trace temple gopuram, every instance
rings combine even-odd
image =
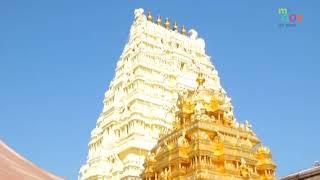
[[[154,18],[150,12],[145,13],[143,9],[135,9],[133,17],[133,21],[129,33],[129,37],[119,58],[115,70],[115,74],[105,93],[102,111],[98,117],[95,128],[91,132],[91,136],[88,145],[88,154],[86,162],[82,165],[79,171],[79,180],[96,180],[187,179],[275,179],[275,165],[271,159],[271,153],[269,149],[261,145],[260,141],[253,132],[249,122],[242,124],[237,122],[234,116],[231,99],[221,85],[219,76],[210,56],[206,54],[205,42],[195,29],[188,29],[185,25],[180,25],[171,19],[158,16]]]
[[[255,179],[259,180],[263,179],[275,179],[275,172],[276,166],[272,160],[270,149],[261,145],[260,141],[252,130],[248,123],[239,125],[228,113],[232,109],[226,100],[226,96],[220,91],[216,91],[203,87],[205,80],[200,73],[197,79],[198,85],[196,89],[182,92],[179,96],[177,103],[177,109],[173,129],[169,134],[162,134],[155,148],[152,149],[145,162],[145,169],[142,175],[144,180],[165,180],[204,179],[208,180],[217,179]]]

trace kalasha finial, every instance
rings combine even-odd
[[[178,27],[177,22],[175,22],[173,27],[173,31],[179,32],[178,31]]]
[[[186,35],[187,32],[185,26],[183,25],[181,30],[181,34]]]
[[[166,29],[170,29],[170,22],[168,18],[166,18],[165,23],[165,27]]]
[[[154,20],[153,19],[153,18],[150,11],[149,11],[147,16],[147,20],[150,21]]]
[[[157,22],[156,20],[157,25],[161,25],[162,23],[161,17],[160,14],[157,18]]]
[[[199,73],[197,79],[196,79],[198,86],[202,86],[204,84],[205,80],[202,73]]]

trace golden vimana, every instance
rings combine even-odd
[[[208,89],[203,86],[205,80],[200,73],[197,81],[198,85],[195,90],[190,90],[180,93],[177,103],[177,109],[173,126],[173,130],[167,134],[161,134],[160,138],[157,144],[151,151],[146,160],[144,165],[145,169],[141,176],[145,180],[164,180],[201,179],[205,180],[220,179],[251,179],[264,180],[275,179],[275,174],[276,166],[272,160],[271,152],[268,148],[261,145],[259,140],[247,122],[245,126],[240,126],[233,120],[225,115],[230,107],[225,102],[225,95],[220,91],[215,91]]]
[[[276,179],[276,166],[272,159],[270,148],[264,147],[248,122],[239,123],[234,116],[231,100],[221,85],[219,77],[210,57],[205,53],[205,42],[194,29],[187,31],[184,25],[179,29],[177,22],[172,25],[167,17],[163,22],[160,16],[154,19],[150,12],[145,14],[143,9],[135,9],[134,14],[134,20],[130,30],[129,38],[117,64],[114,78],[105,94],[103,110],[98,119],[96,127],[92,130],[87,160],[79,172],[79,180],[171,180],[221,180],[271,180]]]

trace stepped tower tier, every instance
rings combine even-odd
[[[233,115],[231,101],[227,96],[220,84],[220,80],[210,58],[205,52],[205,44],[204,40],[198,37],[198,33],[194,30],[187,31],[184,25],[179,29],[177,23],[170,23],[169,19],[163,17],[163,22],[160,16],[153,18],[152,14],[145,15],[143,9],[136,9],[134,12],[134,20],[131,27],[128,41],[117,63],[114,78],[111,82],[103,100],[104,107],[97,121],[96,126],[91,133],[91,138],[88,145],[89,149],[86,164],[80,168],[79,179],[140,179],[140,175],[144,168],[143,165],[145,158],[148,153],[156,144],[161,134],[164,134],[171,129],[177,107],[176,102],[178,98],[178,92],[187,92],[196,87],[195,79],[200,71],[206,79],[202,87],[208,87],[214,91],[221,94],[229,111],[223,112],[223,116],[233,120]],[[175,25],[170,28],[170,24]]]
[[[145,161],[145,169],[141,176],[145,180],[159,180],[166,179],[175,180],[200,179],[204,180],[223,179],[244,180],[242,179],[259,180],[271,180],[275,179],[275,170],[276,166],[272,160],[271,153],[269,149],[261,145],[260,141],[253,132],[249,124],[245,124],[240,125],[225,115],[231,110],[224,94],[219,91],[211,90],[203,87],[204,79],[201,74],[197,80],[198,86],[195,90],[184,93],[178,98],[177,105],[179,107],[176,113],[174,127],[168,134],[162,136]]]

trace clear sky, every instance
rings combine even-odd
[[[320,22],[320,1],[302,1],[298,0],[276,1],[218,1],[121,1],[117,3],[104,0],[89,1],[69,0],[44,1],[40,0],[21,1],[11,0],[0,0],[0,138],[20,153],[42,168],[69,179],[76,179],[80,167],[86,160],[90,132],[95,126],[96,120],[102,109],[103,96],[114,74],[115,65],[128,38],[129,29],[133,21],[133,10],[140,7],[176,21],[181,24],[194,28],[206,42],[206,49],[218,71],[224,88],[232,98],[237,119],[242,122],[247,119],[251,122],[256,133],[266,145],[272,149],[274,159],[278,166],[277,175],[281,176],[313,165],[314,161],[320,160],[320,145],[319,140],[320,121],[319,117],[320,105],[320,54]],[[280,18],[277,10],[281,7],[288,8],[290,14],[303,14],[303,21],[295,27],[279,28]]]

